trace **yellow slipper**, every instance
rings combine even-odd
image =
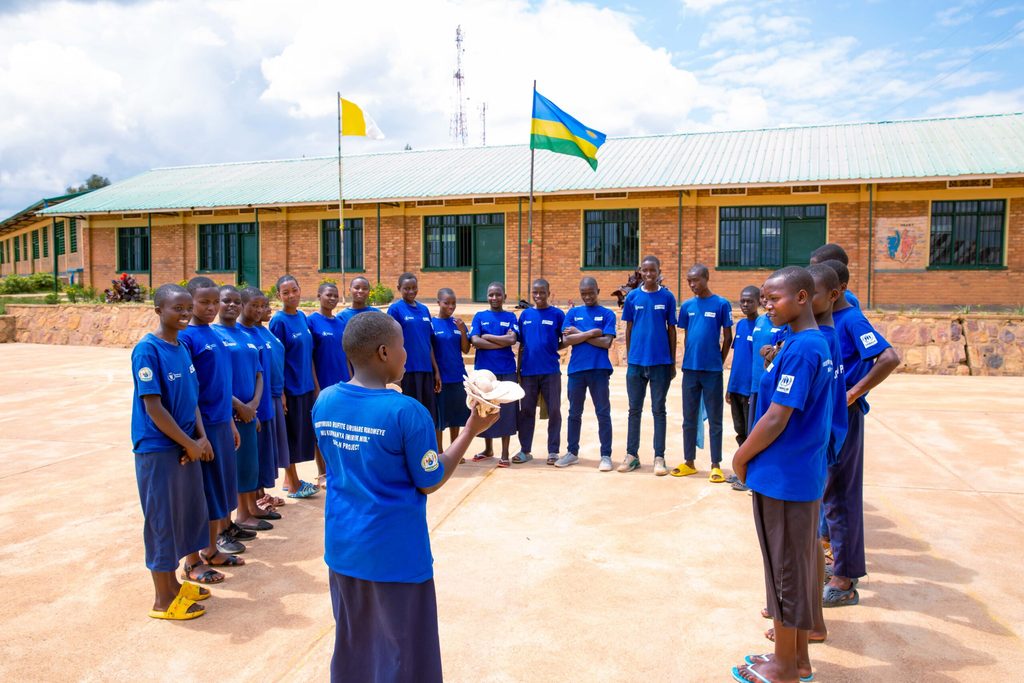
[[[183,581],[178,595],[185,598],[196,602],[208,599],[212,594],[208,591],[204,593],[198,585],[185,581]]]
[[[189,620],[200,617],[205,613],[205,609],[201,609],[189,612],[188,610],[196,602],[178,594],[165,611],[150,610],[149,615],[151,618],[173,620]]]
[[[675,477],[683,477],[692,475],[697,473],[697,469],[696,469],[685,464],[685,461],[684,463],[670,470],[670,474]]]
[[[708,480],[712,483],[724,483],[726,480],[724,474],[720,468],[714,467],[716,468],[712,468],[711,473]]]

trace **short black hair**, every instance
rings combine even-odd
[[[642,265],[647,262],[651,262],[655,264],[660,270],[661,266],[661,263],[659,258],[653,255],[647,255],[642,258],[640,263],[642,267]]]
[[[374,354],[380,345],[392,345],[401,334],[401,328],[397,321],[387,314],[377,311],[368,311],[352,318],[346,325],[342,340],[344,352],[349,360],[355,364],[365,360]]]
[[[835,243],[828,243],[816,249],[810,254],[810,260],[816,263],[821,263],[827,260],[837,260],[848,266],[849,262],[849,258],[847,253],[843,247]]]
[[[398,281],[398,288],[400,289],[406,281],[411,280],[416,280],[418,284],[418,278],[414,273],[410,272],[404,272],[399,276]]]
[[[586,276],[581,279],[579,284],[579,288],[589,287],[593,287],[598,288],[598,282],[594,277],[590,276]]]
[[[256,298],[262,298],[266,299],[267,297],[265,293],[256,287],[249,286],[241,290],[240,294],[243,305]]]
[[[704,264],[697,263],[690,267],[687,272],[687,276],[693,273],[699,277],[701,276],[705,278],[705,279],[709,279],[710,275],[709,269]]]
[[[439,289],[437,293],[437,299],[440,300],[444,296],[449,296],[455,297],[455,293],[452,289],[447,287],[442,287],[444,288]]]
[[[296,286],[301,288],[297,280],[294,276],[289,274],[285,274],[278,278],[276,285],[277,290],[280,291],[282,285],[290,281],[294,282]]]
[[[815,287],[813,278],[806,268],[795,266],[788,266],[774,272],[766,281],[776,279],[782,279],[791,292],[806,291],[809,295],[813,295]]]
[[[217,284],[210,278],[203,276],[197,276],[189,280],[186,286],[189,293],[193,296],[201,289],[214,288],[218,288]]]
[[[830,259],[822,262],[820,265],[824,265],[829,267],[835,271],[841,285],[849,285],[850,273],[846,264],[838,260]]]
[[[366,277],[362,276],[356,276],[351,280],[350,285],[351,287],[358,280],[362,280],[366,282],[367,286],[370,287],[371,285],[370,281]]]
[[[168,283],[157,288],[153,295],[154,307],[162,307],[165,302],[176,295],[182,294],[186,296],[191,296],[190,292],[185,288],[178,284]]]
[[[531,288],[537,286],[541,286],[550,291],[550,285],[547,279],[541,278],[537,278],[532,282]]]
[[[323,293],[324,290],[328,288],[333,288],[338,291],[338,287],[336,283],[327,281],[325,281],[320,283],[317,290],[317,294],[318,296]]]
[[[823,263],[821,264],[812,264],[807,267],[807,271],[811,274],[815,281],[819,281],[829,290],[840,289],[840,281],[835,269]]]
[[[755,285],[749,285],[744,287],[741,291],[740,295],[741,297],[747,293],[752,292],[755,300],[758,300],[760,296],[760,288]]]
[[[505,293],[505,287],[503,283],[499,281],[493,281],[487,285],[487,290],[493,287],[497,287],[501,288],[502,292]]]
[[[233,292],[239,295],[239,290],[233,285],[227,284],[219,287],[218,289],[219,293],[223,294],[225,292]]]

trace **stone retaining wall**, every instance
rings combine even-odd
[[[1024,317],[1005,314],[937,315],[910,315],[870,312],[867,317],[890,342],[900,356],[901,364],[897,371],[918,374],[1002,375],[1024,375]],[[130,348],[146,333],[152,330],[156,322],[151,305],[135,304],[110,305],[94,304],[73,305],[7,305],[7,316],[0,316],[0,341],[8,340],[33,343],[110,346]],[[625,366],[624,324],[619,322],[619,336],[612,348],[612,363],[618,366]],[[564,363],[569,355],[566,349],[562,354]]]

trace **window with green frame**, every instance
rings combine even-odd
[[[60,256],[66,254],[65,241],[65,225],[63,221],[59,221],[54,224],[54,250],[55,256]]]
[[[793,229],[804,220],[826,220],[827,213],[826,205],[720,207],[719,226],[719,267],[779,268],[784,265],[784,246],[787,229]]]
[[[13,262],[16,263],[21,260],[21,241],[17,235],[14,240],[14,257]]]
[[[40,258],[40,248],[39,231],[34,229],[31,233],[32,257],[33,260],[36,260]]]
[[[930,266],[941,268],[990,268],[1003,266],[1004,234],[1006,200],[968,200],[964,201],[936,201],[932,203],[930,243]]]
[[[148,271],[150,266],[149,258],[150,238],[148,227],[135,227],[131,228],[117,228],[117,270],[121,272],[133,272],[137,273]]]
[[[73,218],[69,220],[69,234],[68,238],[69,244],[69,253],[77,253],[78,249],[77,228],[77,220]]]
[[[588,210],[584,212],[584,249],[583,268],[636,268],[639,260],[639,209],[619,209],[617,210]]]
[[[29,260],[29,236],[27,232],[22,235],[22,253],[25,260]]]
[[[473,267],[473,226],[488,227],[504,227],[504,214],[499,213],[428,216],[424,219],[424,267],[430,269],[452,269]]]
[[[0,265],[6,264],[7,260],[7,253],[6,249],[7,247],[7,243],[5,239],[4,241],[0,241]]]
[[[237,271],[239,267],[239,235],[246,234],[253,234],[257,231],[255,223],[228,223],[224,224],[207,224],[198,226],[198,259],[199,271]]]
[[[42,256],[45,258],[49,256],[49,229],[44,228],[40,230],[41,234],[42,248]]]
[[[321,250],[320,269],[324,271],[341,271],[342,254],[344,254],[345,271],[360,271],[364,269],[363,248],[363,218],[357,218],[345,219],[344,226],[344,248],[342,252],[338,219],[329,219],[321,221]]]

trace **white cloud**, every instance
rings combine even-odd
[[[1009,113],[1015,113],[1024,111],[1024,88],[1018,88],[1013,90],[1001,91],[991,91],[979,94],[964,96],[949,100],[931,107],[926,112],[926,116],[958,116]]]
[[[687,9],[693,10],[699,13],[705,13],[712,9],[722,6],[730,2],[730,0],[683,0],[683,6]]]

